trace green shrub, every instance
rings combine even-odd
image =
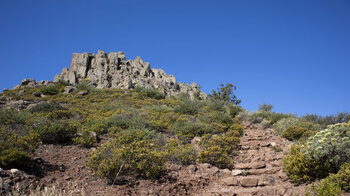
[[[8,125],[25,124],[25,122],[28,118],[29,116],[27,113],[23,112],[17,111],[10,109],[1,108],[0,111],[0,124],[4,125]]]
[[[258,110],[264,112],[271,112],[273,107],[273,105],[264,103],[265,104],[260,105]]]
[[[345,123],[349,121],[350,121],[350,113],[346,112],[342,112],[337,114],[331,115],[322,116],[314,114],[307,114],[301,117],[302,120],[310,122],[314,124],[318,124],[321,125],[322,128],[326,128],[328,124],[329,125],[339,123]]]
[[[287,156],[283,158],[282,163],[283,161],[283,168],[284,170],[288,175],[291,181],[291,182],[296,183],[308,182],[313,181],[318,178],[323,178],[327,176],[329,172],[328,171],[328,167],[330,166],[325,163],[316,161],[316,160],[306,158],[301,151],[301,147],[296,145],[297,146],[292,146],[290,152]]]
[[[207,126],[205,124],[193,122],[185,121],[181,122],[178,122],[173,125],[173,129],[174,129],[176,134],[178,138],[186,142],[190,140],[194,137],[197,136],[201,136],[207,133],[211,132],[211,129]]]
[[[43,113],[50,112],[57,110],[67,110],[67,109],[63,107],[59,104],[57,103],[53,103],[43,102],[41,103],[40,103],[36,105],[28,110],[31,113],[35,113],[35,112],[39,113]]]
[[[283,118],[278,121],[274,124],[272,125],[272,129],[273,128],[278,131],[279,134],[282,134],[283,131],[290,127],[295,126],[300,122],[300,119],[293,117],[289,117],[291,118]]]
[[[232,168],[233,166],[232,162],[231,164],[231,159],[230,157],[224,149],[219,146],[215,145],[214,145],[206,148],[199,153],[197,160],[197,162],[202,163],[208,163],[217,167],[222,168]]]
[[[337,174],[331,174],[326,178],[322,180],[318,183],[312,185],[311,190],[307,195],[314,195],[329,196],[335,195],[333,196],[341,195],[342,191],[350,191],[350,183],[349,185],[350,179],[350,163],[344,163],[340,169]]]
[[[181,144],[183,143],[178,140],[172,139],[168,141],[165,147],[166,151],[166,160],[177,163],[186,165],[193,164],[195,163],[196,157],[197,156],[196,152],[192,146],[191,144]]]
[[[194,115],[198,113],[201,107],[201,105],[200,101],[195,101],[197,100],[191,101],[192,100],[189,100],[182,102],[179,106],[175,107],[174,111],[180,113],[185,114]]]
[[[260,111],[256,111],[251,114],[249,120],[253,123],[261,123],[264,119],[268,120],[273,124],[280,120],[284,118],[288,118],[293,116],[291,114],[277,113],[269,111],[265,111],[259,110]]]
[[[0,167],[9,168],[26,166],[30,158],[30,154],[34,152],[34,150],[39,143],[38,136],[30,132],[26,132],[26,134],[21,136],[14,133],[1,128],[0,131]]]
[[[298,140],[299,139],[307,132],[308,132],[308,129],[301,127],[297,126],[293,126],[291,127],[290,127],[286,129],[282,132],[282,137],[283,137],[289,140],[294,141]]]
[[[241,112],[243,112],[243,108],[239,106],[231,104],[228,105],[229,115],[233,118],[234,118]]]
[[[97,175],[105,177],[111,181],[112,181],[116,178],[117,174],[121,175],[137,175],[149,178],[156,178],[160,176],[164,173],[164,153],[160,151],[159,143],[155,140],[144,139],[144,133],[134,129],[133,133],[129,132],[122,132],[116,136],[113,141],[100,147],[93,153],[88,162],[88,166],[92,168]]]
[[[150,122],[145,118],[135,114],[121,114],[123,115],[119,115],[109,118],[102,123],[104,123],[106,128],[108,129],[110,127],[119,127],[123,129],[137,129],[152,128],[152,126]]]
[[[143,99],[150,98],[159,99],[157,100],[161,99],[165,99],[165,97],[164,93],[163,93],[156,89],[150,88],[146,88],[138,86],[135,88],[135,92],[137,92],[136,98]]]
[[[72,116],[72,115],[69,111],[65,110],[55,110],[53,111],[49,113],[48,112],[47,118],[52,120],[67,119],[71,118]]]
[[[76,85],[74,86],[79,90],[87,91],[90,92],[94,92],[98,90],[96,88],[90,79],[84,79],[83,81]]]
[[[43,94],[46,95],[57,95],[59,92],[59,88],[57,86],[53,85],[49,86],[47,86],[41,87],[39,91]]]
[[[93,146],[93,144],[97,143],[97,134],[94,132],[87,130],[89,129],[83,128],[78,134],[79,136],[75,138],[72,139],[75,144],[78,144],[85,147],[89,147]]]
[[[47,121],[49,122],[44,122],[37,127],[33,131],[38,134],[43,143],[53,144],[70,142],[72,138],[76,136],[77,130],[77,126],[71,121],[61,121],[53,122]]]
[[[206,103],[208,106],[208,110],[211,111],[219,111],[224,112],[226,107],[225,107],[227,103],[226,101],[218,99],[209,99]],[[232,104],[230,104],[234,106],[236,105]]]

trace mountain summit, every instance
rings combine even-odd
[[[185,83],[178,83],[173,75],[168,75],[161,69],[151,69],[150,63],[144,61],[139,57],[137,57],[133,60],[127,60],[124,52],[111,52],[107,55],[104,51],[99,50],[97,54],[85,53],[73,53],[70,68],[63,68],[61,74],[57,74],[54,79],[54,81],[64,80],[72,84],[78,84],[88,80],[98,88],[108,88],[131,89],[140,86],[147,88],[155,88],[167,95],[174,95],[183,92],[187,93],[192,97],[197,91],[200,97],[206,97],[205,93],[200,91],[200,86],[194,82],[190,85]]]

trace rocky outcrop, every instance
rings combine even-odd
[[[199,94],[202,98],[206,98],[206,94],[200,91],[200,86],[195,83],[190,85],[183,83],[178,83],[173,75],[168,75],[161,69],[151,69],[150,64],[144,61],[139,57],[137,57],[133,60],[127,60],[125,54],[122,52],[111,52],[107,55],[104,51],[99,50],[97,54],[85,53],[73,53],[70,69],[64,67],[61,74],[57,74],[54,79],[55,82],[62,80],[66,81],[72,84],[78,84],[88,80],[98,88],[108,88],[131,89],[135,88],[136,86],[140,86],[148,88],[155,88],[161,91],[167,95],[174,95],[183,92],[188,93],[192,98],[195,92],[199,92]]]

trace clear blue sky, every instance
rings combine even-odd
[[[11,88],[25,78],[33,78],[37,80],[52,80],[55,74],[60,72],[65,65],[69,67],[72,52],[86,52],[97,53],[98,48],[107,52],[116,51],[124,51],[129,59],[138,56],[151,63],[151,67],[164,69],[167,73],[175,75],[178,81],[187,83],[196,82],[202,86],[202,90],[208,93],[217,88],[220,83],[232,83],[237,85],[236,95],[242,100],[242,106],[249,110],[256,110],[258,105],[266,102],[275,106],[274,111],[301,114],[309,113],[328,114],[350,110],[350,0],[292,0],[288,1],[254,0],[160,0],[96,1],[62,0],[56,1],[0,0],[0,89]]]

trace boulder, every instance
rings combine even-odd
[[[225,185],[230,186],[238,186],[238,182],[239,183],[237,179],[234,177],[229,177],[222,179],[222,181]]]
[[[256,177],[244,177],[246,178],[242,178],[240,182],[240,184],[244,187],[256,187],[258,184],[258,180],[260,180]]]
[[[73,86],[67,86],[64,88],[64,92],[62,93],[66,94],[70,93],[76,90],[77,88]]]
[[[89,92],[85,90],[82,90],[80,91],[76,94],[83,96],[90,94],[89,93]]]

